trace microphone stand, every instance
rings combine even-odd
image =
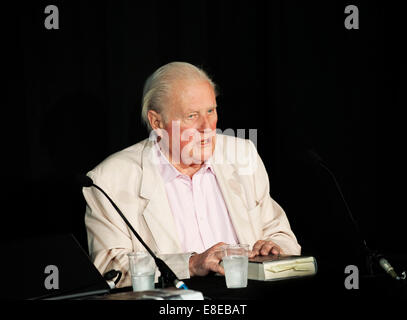
[[[365,239],[362,235],[359,226],[354,217],[343,194],[340,186],[335,176],[322,159],[315,151],[311,150],[307,150],[308,155],[311,159],[325,170],[331,177],[335,184],[337,190],[341,197],[343,203],[354,227],[365,252],[366,258],[366,265],[369,275],[372,276],[374,275],[373,267],[375,261],[393,278],[397,280],[406,280],[406,273],[404,270],[401,275],[402,276],[398,276],[394,269],[384,257],[376,251],[369,248]]]
[[[356,230],[356,233],[359,239],[363,246],[365,252],[366,258],[366,266],[369,274],[372,275],[374,274],[373,270],[374,258],[377,254],[371,250],[368,246],[366,241],[361,232],[358,224],[353,215],[340,187],[335,175],[333,173],[325,164],[318,155],[318,163],[331,177],[341,198],[341,199],[344,204],[353,225]]]

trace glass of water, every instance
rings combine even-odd
[[[148,252],[132,252],[127,255],[129,259],[129,267],[132,279],[132,283],[133,291],[135,292],[139,291],[152,290],[154,289],[155,271],[156,267],[154,260]]]
[[[248,267],[249,245],[243,244],[238,244],[234,245],[228,245],[223,247],[223,265],[225,272],[226,284],[227,288],[242,288],[247,287]]]

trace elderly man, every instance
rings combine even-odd
[[[300,247],[283,210],[269,195],[269,183],[266,170],[254,146],[250,141],[216,133],[217,109],[215,85],[204,71],[188,63],[172,62],[159,68],[146,81],[143,93],[142,117],[150,131],[150,138],[112,155],[87,174],[108,193],[144,240],[156,254],[166,261],[180,279],[205,275],[212,271],[224,274],[216,251],[223,244],[247,243],[252,247],[251,256],[273,254],[300,254]],[[83,192],[87,205],[85,217],[90,253],[95,265],[102,274],[111,269],[120,269],[124,274],[118,286],[130,285],[127,254],[132,251],[145,251],[118,214],[101,193],[96,188],[84,188]]]

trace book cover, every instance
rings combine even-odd
[[[315,258],[311,256],[284,256],[271,255],[267,256],[257,256],[249,260],[248,273],[248,279],[255,280],[274,280],[291,278],[315,275],[317,272],[317,263]]]

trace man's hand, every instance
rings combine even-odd
[[[258,240],[254,245],[252,251],[249,256],[249,258],[252,258],[258,255],[262,255],[265,256],[270,254],[277,255],[283,254],[282,250],[278,245],[273,242],[269,240]]]
[[[224,271],[223,267],[219,264],[222,259],[222,255],[220,251],[219,251],[221,246],[226,245],[226,243],[220,242],[210,248],[202,253],[191,256],[189,262],[189,266],[190,276],[203,276],[207,275],[210,271],[217,272],[224,275]]]

